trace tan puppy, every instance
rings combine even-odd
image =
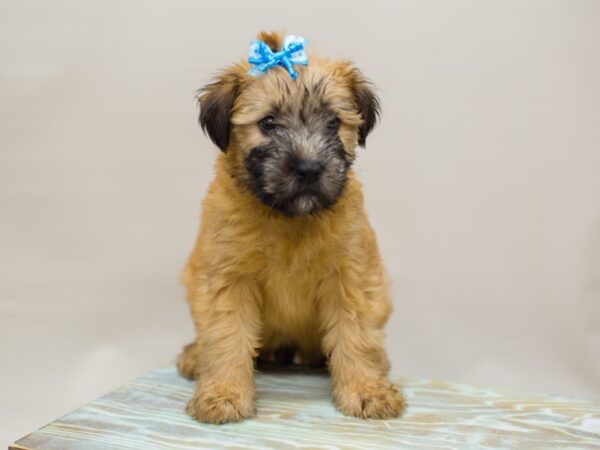
[[[403,412],[404,400],[397,388],[385,378],[389,366],[384,347],[383,328],[391,309],[387,285],[374,234],[365,213],[360,185],[351,168],[357,145],[363,146],[377,119],[379,103],[368,82],[353,65],[345,61],[331,61],[310,56],[308,66],[294,66],[299,75],[294,81],[282,66],[273,68],[260,77],[249,76],[247,62],[227,68],[214,82],[203,89],[200,96],[200,124],[222,152],[216,162],[216,174],[203,205],[200,233],[183,275],[198,340],[186,346],[178,360],[178,368],[186,377],[198,379],[195,393],[186,411],[200,421],[214,423],[234,422],[255,415],[254,358],[285,348],[296,348],[305,363],[317,363],[326,358],[330,368],[335,404],[343,413],[364,418],[392,418]],[[282,35],[262,32],[258,37],[276,52],[282,47]]]

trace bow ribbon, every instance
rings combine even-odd
[[[308,42],[300,36],[289,35],[284,38],[281,51],[277,52],[273,52],[265,42],[257,40],[252,41],[248,58],[248,62],[254,65],[248,72],[251,75],[257,77],[267,72],[270,68],[278,65],[284,67],[287,71],[292,79],[296,80],[297,74],[293,67],[294,64],[305,65],[309,63],[303,46]]]

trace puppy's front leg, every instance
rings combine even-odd
[[[329,357],[329,364],[332,380],[334,400],[337,406],[344,414],[364,418],[377,418],[384,419],[396,417],[404,411],[405,403],[402,393],[385,377],[389,366],[383,343],[383,334],[379,317],[374,317],[372,305],[367,304],[367,299],[354,280],[358,277],[338,274],[326,281],[322,290],[323,296],[320,306],[320,321],[324,331],[323,346],[325,354]]]
[[[255,415],[254,400],[255,388],[253,374],[253,362],[259,342],[260,318],[258,307],[257,289],[250,280],[239,280],[217,290],[213,295],[203,295],[197,299],[191,300],[193,314],[197,329],[198,341],[197,387],[193,397],[187,405],[187,413],[203,422],[218,424],[228,422],[236,422]]]

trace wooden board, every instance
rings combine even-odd
[[[531,395],[428,380],[395,380],[402,383],[408,399],[409,407],[403,418],[384,421],[373,420],[365,421],[344,416],[335,409],[330,398],[330,383],[326,374],[281,373],[257,373],[257,417],[239,424],[215,425],[200,424],[184,414],[184,408],[193,391],[194,384],[178,376],[175,368],[170,366],[156,369],[19,440],[10,449],[55,450],[176,450],[210,448],[265,449],[294,448],[329,449],[466,449],[600,449],[600,402],[596,401],[539,394]]]

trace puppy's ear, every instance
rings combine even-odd
[[[240,89],[240,76],[233,70],[223,72],[216,80],[216,81],[199,90],[199,94],[198,99],[200,107],[199,123],[202,129],[222,151],[226,151],[229,144],[231,129],[231,113],[235,99],[236,99]]]
[[[354,79],[352,89],[356,103],[363,119],[363,123],[359,128],[358,144],[364,148],[366,145],[366,139],[369,133],[371,132],[378,120],[380,115],[380,103],[379,99],[375,93],[373,84],[365,78],[359,70],[355,68],[354,73]]]

